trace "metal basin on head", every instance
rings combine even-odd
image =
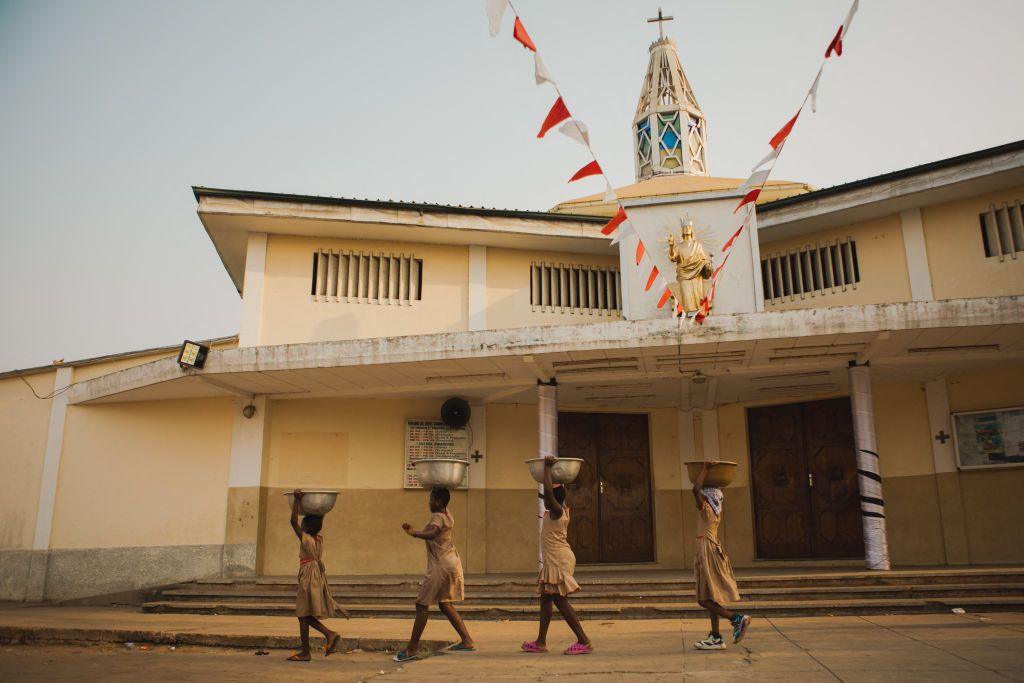
[[[428,489],[439,488],[454,489],[461,485],[465,477],[467,469],[470,464],[468,460],[460,460],[440,458],[428,458],[414,462],[414,467],[421,487]]]
[[[710,467],[704,481],[704,486],[710,487],[723,488],[729,486],[732,482],[737,467],[737,463],[729,461],[720,461]],[[690,482],[694,484],[699,474],[705,461],[691,461],[685,463]]]
[[[551,473],[553,484],[569,484],[577,478],[584,460],[579,458],[560,458],[551,466]],[[525,461],[529,468],[532,478],[539,483],[543,483],[545,463],[543,458],[533,458]]]
[[[335,489],[299,489],[303,494],[300,505],[301,512],[306,515],[324,515],[331,511],[335,505],[339,490]],[[289,508],[292,507],[294,495],[291,491],[284,494],[289,498]]]

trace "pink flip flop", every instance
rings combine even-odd
[[[563,654],[568,655],[578,655],[589,654],[593,652],[593,647],[577,642],[567,648]]]
[[[547,653],[548,650],[537,645],[536,641],[523,642],[520,649],[524,652],[531,653]]]

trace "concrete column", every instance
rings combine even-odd
[[[946,379],[942,378],[925,384],[925,395],[928,414],[940,515],[944,541],[946,564],[970,564],[965,518],[962,501],[955,451],[951,434],[953,427],[951,422]]]
[[[487,456],[487,404],[471,404],[471,415],[469,426],[472,436],[472,441],[470,445],[469,489],[467,493],[467,545],[463,556],[466,571],[472,573],[486,573],[487,541]]]
[[[249,347],[260,345],[262,302],[268,237],[266,233],[249,233],[242,293],[242,312],[239,331],[239,347]]]
[[[867,569],[890,570],[889,557],[877,442],[875,428],[869,366],[851,364],[848,369],[851,391],[851,399],[861,505]]]
[[[51,409],[37,510],[33,544],[33,551],[30,556],[26,595],[26,601],[41,601],[45,599],[47,570],[60,464],[68,398],[68,391],[62,391],[51,399]],[[72,384],[73,367],[68,366],[57,368],[54,384],[54,392]]]
[[[234,400],[233,420],[224,547],[222,558],[222,575],[227,576],[253,576],[257,574],[257,550],[265,522],[266,499],[267,491],[261,486],[266,439],[269,435],[266,430],[269,402],[265,397],[256,397],[251,400],[239,397]],[[244,410],[249,404],[255,408],[255,413],[249,418],[245,417]]]
[[[900,212],[901,227],[912,298],[913,301],[932,301],[934,298],[921,212],[920,207]]]
[[[557,401],[557,386],[554,379],[547,383],[538,383],[538,411],[539,457],[557,456],[557,428],[558,424]],[[538,568],[543,569],[543,557],[541,540],[543,519],[546,509],[543,497],[543,484],[538,484]]]
[[[469,246],[469,257],[468,310],[468,331],[477,331],[487,329],[486,311],[486,281],[487,259],[487,248],[482,246]]]

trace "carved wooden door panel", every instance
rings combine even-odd
[[[804,434],[801,405],[783,405],[748,409],[748,424],[757,551],[758,557],[768,559],[810,557],[812,553],[811,538],[811,522],[807,465],[804,449]]]
[[[648,416],[643,414],[603,414],[596,417],[599,423],[598,460],[600,519],[601,561],[609,563],[628,563],[654,561],[648,421]]]
[[[579,563],[596,563],[600,561],[600,538],[599,531],[600,519],[597,440],[598,436],[597,416],[592,414],[560,412],[558,416],[558,456],[580,458],[585,460],[577,479],[567,486],[567,497],[570,508],[569,541]]]
[[[830,558],[863,557],[864,550],[851,409],[849,398],[803,403],[804,437],[808,463],[811,504],[811,540],[812,552],[815,557]]]

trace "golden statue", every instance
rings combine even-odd
[[[671,233],[668,239],[668,252],[670,260],[676,264],[676,282],[668,286],[677,303],[686,314],[694,313],[699,310],[701,301],[705,296],[704,280],[712,276],[712,261],[694,235],[692,220],[683,224],[679,243]]]

